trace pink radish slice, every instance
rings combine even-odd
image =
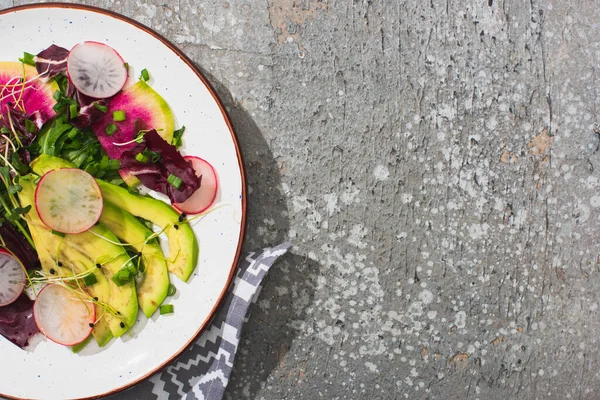
[[[103,200],[101,191],[95,179],[88,173],[75,167],[49,171],[43,176],[36,187],[35,196],[35,207],[43,223],[50,229],[64,233],[79,233],[87,230],[93,226],[101,216],[103,208]]]
[[[49,284],[40,291],[36,299],[33,307],[34,319],[39,330],[47,337],[51,340],[61,345],[70,346],[80,343],[88,337],[92,331],[95,320],[95,308],[93,304],[85,302],[74,293],[60,285],[54,284]]]
[[[185,156],[184,159],[191,163],[197,177],[202,176],[201,184],[200,188],[193,193],[184,203],[174,203],[173,206],[178,210],[187,214],[198,214],[204,211],[213,204],[217,194],[218,182],[215,170],[210,163],[201,158],[193,156]]]
[[[116,94],[122,89],[126,82],[128,77],[128,72],[124,61],[118,53],[111,47],[105,44],[91,41],[87,41],[73,47],[70,52],[67,61],[67,72],[70,79],[78,91],[88,96],[95,98],[107,98]]]
[[[24,289],[26,281],[26,275],[25,270],[21,262],[9,251],[3,248],[0,248],[0,306],[5,306],[14,302],[20,296]]]

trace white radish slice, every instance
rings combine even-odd
[[[214,203],[218,189],[218,182],[216,173],[212,165],[205,160],[201,158],[193,156],[185,156],[184,159],[191,163],[197,177],[202,176],[200,188],[193,193],[185,202],[172,204],[176,209],[187,214],[198,214],[204,211]]]
[[[34,318],[37,326],[41,333],[53,341],[59,344],[67,346],[72,346],[82,342],[91,334],[95,320],[95,306],[91,303],[86,303],[74,293],[60,285],[54,284],[49,284],[42,289],[38,294],[33,307]]]
[[[9,251],[3,248],[0,248],[0,306],[5,306],[16,301],[23,291],[26,283],[26,275],[25,270],[21,262]]]
[[[88,173],[82,170],[74,168],[66,168],[47,172],[38,183],[35,193],[35,206],[41,220],[50,229],[64,233],[78,233],[83,232],[94,226],[102,214],[103,206],[103,200],[100,188],[95,179]]]
[[[102,43],[89,41],[74,46],[71,50],[67,59],[67,72],[70,79],[77,90],[85,95],[98,99],[111,97],[120,91],[126,83],[128,76],[128,71],[122,58],[112,47]]]

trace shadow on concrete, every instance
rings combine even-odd
[[[299,332],[296,324],[306,320],[306,307],[313,303],[315,282],[310,282],[306,277],[318,275],[318,263],[296,254],[288,253],[274,265],[265,279],[264,285],[258,301],[268,303],[268,307],[259,307],[257,303],[252,310],[250,318],[244,328],[232,375],[225,396],[226,400],[235,400],[243,398],[257,399],[258,392],[268,383],[269,377],[288,382],[290,387],[298,387],[304,376],[304,367],[284,358]]]
[[[269,307],[253,306],[249,320],[244,327],[231,378],[224,399],[254,398],[270,376],[288,379],[295,385],[302,374],[301,369],[282,365],[285,354],[298,334],[298,330],[293,328],[293,322],[304,321],[306,315],[305,310],[313,301],[315,283],[306,278],[318,275],[318,265],[311,260],[288,252],[273,266],[265,279],[263,288],[258,300]],[[248,188],[248,222],[244,250],[251,251],[280,243],[288,239],[289,223],[286,199],[281,186],[279,165],[272,155],[269,145],[249,114],[232,100],[231,93],[209,74],[203,71],[217,92],[225,106],[234,126],[244,158]]]

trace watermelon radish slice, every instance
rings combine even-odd
[[[17,300],[23,291],[26,283],[26,275],[24,267],[21,263],[11,252],[4,248],[0,248],[0,307],[10,304]]]
[[[204,211],[214,203],[218,189],[218,182],[216,173],[212,165],[205,160],[195,156],[185,156],[184,159],[192,164],[192,168],[195,170],[196,176],[201,177],[201,185],[184,203],[174,203],[173,206],[178,210],[187,214],[198,214]]]
[[[33,308],[34,318],[37,326],[41,333],[53,341],[59,344],[67,346],[72,346],[82,342],[91,334],[95,320],[95,308],[92,304],[88,304],[65,287],[55,284],[49,284],[40,291],[35,301]]]
[[[71,81],[78,91],[88,96],[99,99],[111,97],[118,93],[126,83],[128,76],[128,71],[122,58],[112,47],[102,43],[90,41],[75,45],[71,50],[67,59],[67,73]]]
[[[88,173],[82,170],[74,168],[66,168],[47,172],[38,183],[35,193],[35,206],[41,220],[50,229],[64,233],[78,233],[83,232],[94,226],[102,214],[103,206],[102,194],[96,180]]]
[[[107,111],[99,121],[91,125],[92,129],[110,158],[120,158],[123,152],[135,147],[136,143],[121,146],[117,144],[133,141],[140,129],[156,129],[159,135],[169,143],[171,142],[175,125],[173,115],[169,106],[164,99],[145,82],[140,80],[133,85],[126,88],[111,100]],[[116,122],[113,117],[113,111],[125,111],[125,120]],[[117,125],[117,130],[111,135],[106,133],[107,127],[111,124]]]
[[[4,113],[6,107],[10,104],[14,107],[24,111],[26,115],[30,115],[36,112],[40,114],[40,121],[35,121],[39,128],[44,123],[55,116],[56,114],[52,107],[57,103],[53,97],[54,92],[59,89],[55,82],[45,82],[38,77],[38,73],[34,67],[22,64],[18,62],[0,62],[0,112]],[[22,77],[25,82],[20,82]]]

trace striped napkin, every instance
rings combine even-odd
[[[256,300],[262,287],[261,283],[270,268],[279,257],[286,253],[291,244],[285,243],[277,246],[248,254],[240,260],[238,271],[227,296],[210,325],[190,348],[161,372],[128,390],[113,397],[128,400],[139,399],[150,400],[155,399],[222,400],[232,370],[235,356],[240,340],[243,324],[247,321],[250,307]]]

